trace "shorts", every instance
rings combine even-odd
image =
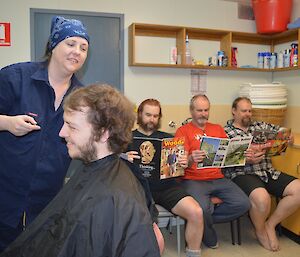
[[[178,185],[174,185],[163,190],[156,191],[152,191],[152,195],[155,203],[160,205],[166,209],[171,212],[172,208],[182,199],[185,197],[190,196],[190,195],[186,193],[186,192],[182,187]]]
[[[285,189],[288,185],[290,183],[297,178],[294,177],[284,173],[280,173],[278,179],[274,180],[271,176],[269,172],[267,172],[268,176],[268,181],[267,183],[263,181],[256,175],[240,175],[231,180],[235,183],[249,196],[251,192],[255,189],[260,187],[264,188],[271,194],[277,197],[282,197]]]

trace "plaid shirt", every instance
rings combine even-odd
[[[256,164],[247,164],[244,166],[233,167],[221,169],[226,177],[232,179],[240,175],[252,175],[254,174],[260,177],[261,180],[267,183],[268,179],[267,172],[271,173],[270,174],[272,179],[277,180],[281,172],[273,168],[272,163],[270,157],[265,157],[260,163]],[[268,123],[262,122],[253,121],[246,132],[238,128],[233,125],[233,120],[229,120],[224,128],[229,138],[232,138],[240,136],[243,137],[252,135],[255,130],[263,129],[274,130],[274,133],[278,131],[279,127]]]

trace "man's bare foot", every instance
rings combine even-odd
[[[267,221],[265,224],[266,232],[269,240],[269,244],[271,248],[272,251],[279,251],[280,249],[279,245],[279,241],[277,237],[275,227],[270,226]]]
[[[269,244],[269,240],[266,230],[264,230],[260,232],[255,231],[256,236],[258,240],[263,247],[268,250],[272,250]]]

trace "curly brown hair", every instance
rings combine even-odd
[[[108,146],[111,151],[115,153],[120,153],[126,150],[128,144],[132,138],[132,133],[131,131],[133,127],[135,119],[134,106],[125,96],[111,86],[106,84],[95,84],[84,87],[75,90],[67,96],[64,102],[64,108],[65,112],[74,110],[79,112],[83,106],[89,108],[87,116],[87,120],[92,124],[95,141],[99,141],[105,131],[109,132]]]

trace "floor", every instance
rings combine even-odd
[[[231,245],[230,223],[220,224],[216,224],[216,229],[219,239],[219,243],[220,245],[218,249],[212,249],[202,246],[202,257],[300,257],[300,245],[291,240],[283,235],[280,238],[280,244],[281,250],[278,252],[273,252],[266,250],[260,246],[255,237],[252,227],[251,223],[247,217],[243,217],[241,220],[241,225],[242,245]],[[165,229],[161,229],[165,239],[166,248],[162,257],[177,257],[176,231],[176,227],[172,227],[172,235]],[[183,226],[181,226],[181,235],[182,239],[181,246],[181,257],[185,257],[184,251]]]

